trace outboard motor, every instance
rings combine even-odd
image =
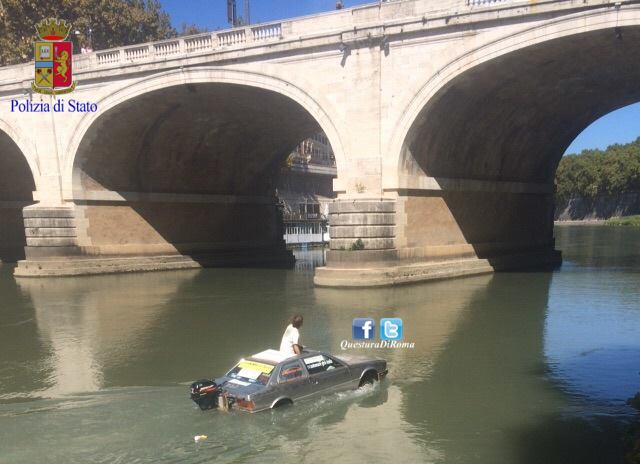
[[[218,398],[221,392],[221,390],[214,380],[202,379],[191,384],[191,399],[199,406],[201,410],[206,410],[216,408],[218,405]]]

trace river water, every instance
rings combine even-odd
[[[557,243],[566,261],[558,271],[506,273],[385,289],[350,291],[313,288],[313,264],[322,261],[318,253],[300,252],[296,270],[215,269],[130,275],[14,281],[9,266],[0,267],[0,463],[115,463],[374,462],[524,464],[555,463],[619,463],[624,450],[624,439],[634,412],[624,401],[640,389],[640,229],[568,226],[556,229]],[[188,385],[195,379],[222,374],[242,356],[277,346],[287,320],[295,311],[304,314],[303,341],[307,346],[339,353],[341,340],[351,340],[351,322],[354,317],[402,317],[405,340],[415,342],[414,349],[358,350],[386,357],[390,371],[388,380],[371,389],[326,397],[314,402],[257,414],[201,412],[188,400]],[[207,435],[209,439],[195,444],[194,435]]]

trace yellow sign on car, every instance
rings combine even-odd
[[[266,374],[270,374],[274,368],[274,366],[266,364],[253,361],[243,360],[239,362],[238,367],[245,369],[256,371]]]

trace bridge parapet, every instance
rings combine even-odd
[[[220,32],[208,33],[156,42],[101,51],[76,57],[74,63],[77,70],[117,65],[124,65],[136,62],[152,61],[186,55],[218,50],[228,47],[234,47],[243,46],[248,43],[263,42],[282,39],[282,23],[275,23],[254,27],[250,27]]]
[[[79,56],[74,60],[76,69],[80,70],[94,67],[109,66],[116,64],[128,64],[135,62],[153,61],[162,58],[199,53],[218,50],[228,47],[241,47],[247,44],[264,42],[282,39],[282,23],[271,23],[262,25],[184,37],[162,41],[107,50]]]
[[[491,6],[495,5],[507,3],[512,3],[517,0],[466,0],[466,6],[477,7]]]
[[[379,4],[375,3],[354,8],[301,17],[283,21],[205,33],[143,44],[138,44],[74,56],[74,70],[79,74],[117,69],[133,64],[146,65],[185,59],[210,60],[209,55],[253,49],[247,56],[275,51],[274,44],[280,44],[287,50],[295,44],[296,48],[314,47],[331,43],[346,43],[351,46],[367,46],[384,36],[391,39],[426,30],[445,30],[465,24],[532,14],[542,14],[555,11],[591,8],[630,3],[635,0],[585,0],[578,6],[574,0],[549,0],[538,2],[531,2],[527,0],[394,0]],[[0,91],[10,93],[17,85],[24,90],[28,89],[33,78],[32,63],[0,68]]]

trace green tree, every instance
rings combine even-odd
[[[96,50],[175,37],[177,33],[171,25],[169,16],[162,8],[158,0],[59,0],[54,2],[45,0],[1,0],[0,13],[0,66],[27,62],[33,59],[34,42],[37,38],[35,24],[46,18],[64,19],[72,25],[72,31],[68,40],[72,40],[77,48],[90,47]]]
[[[632,191],[640,191],[640,137],[635,141],[625,145],[617,144],[609,146],[605,151],[597,150],[585,150],[578,154],[569,155],[562,158],[556,172],[556,196],[558,200],[563,201],[575,196],[592,198],[598,195],[612,195]]]
[[[208,32],[208,29],[204,28],[206,29],[201,28],[194,24],[190,23],[184,23],[184,21],[181,25],[180,32],[179,36],[184,36],[200,34],[201,33]]]

